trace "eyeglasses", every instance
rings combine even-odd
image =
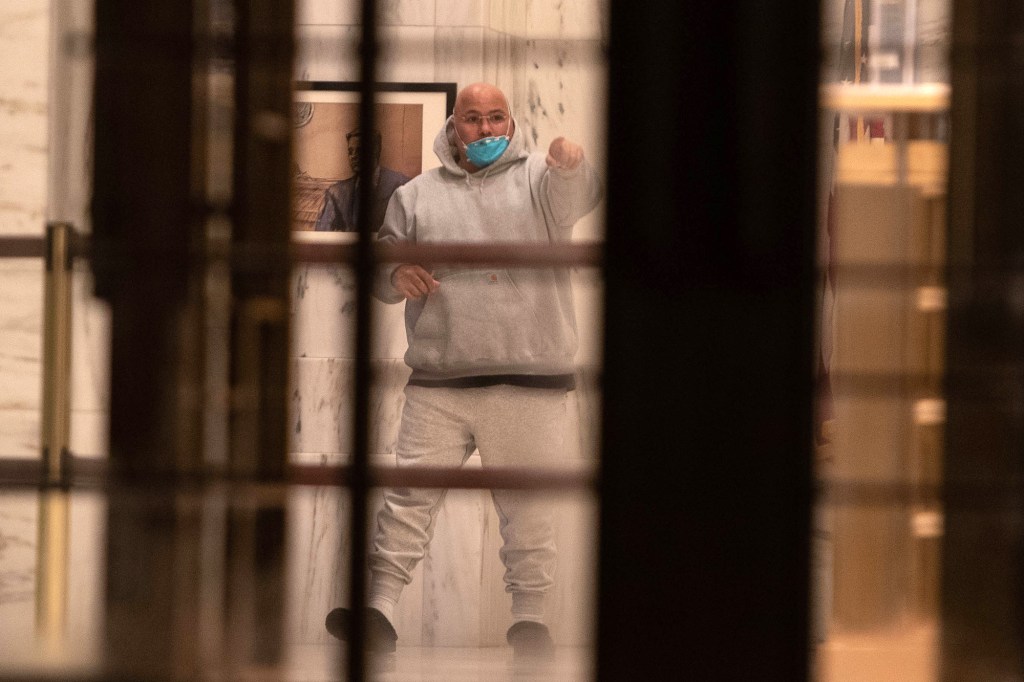
[[[485,115],[473,114],[458,117],[464,123],[473,126],[480,126],[485,119],[492,125],[497,126],[505,124],[508,120],[509,116],[505,113],[498,112]]]

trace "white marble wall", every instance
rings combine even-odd
[[[81,36],[90,29],[90,0],[8,0],[0,8],[0,234],[43,237],[47,220],[67,221],[87,231],[88,181],[88,127],[91,90],[91,65]],[[43,265],[40,259],[0,260],[0,370],[5,379],[0,388],[0,457],[36,458],[40,456],[41,359],[43,312]],[[103,307],[92,299],[86,266],[79,264],[74,284],[72,408],[71,450],[79,454],[99,455],[106,451],[106,322]]]
[[[46,190],[47,100],[47,65],[44,51],[48,35],[47,4],[44,0],[27,0],[4,3],[0,10],[0,235],[40,236],[43,232]],[[30,458],[39,456],[39,411],[41,362],[42,263],[30,260],[0,260],[0,372],[5,379],[0,386],[0,457]],[[38,506],[30,495],[0,494],[0,641],[4,642],[3,650],[23,649],[30,641],[35,585],[35,558]]]
[[[36,560],[44,515],[39,494],[0,490],[0,643],[0,670],[22,669],[54,672],[96,662],[101,570],[98,563],[102,547],[102,502],[97,497],[82,493],[67,500],[71,542],[66,551],[75,570],[68,575],[67,638],[51,647],[42,646],[35,629]],[[89,3],[76,0],[6,0],[0,6],[0,235],[42,237],[46,221],[55,217],[53,193],[61,190],[51,180],[52,125],[86,117],[54,111],[50,76],[51,42],[57,39],[51,28],[51,13],[74,2],[76,11],[88,11]],[[42,362],[43,264],[41,259],[0,260],[0,416],[0,458],[39,459]],[[82,373],[94,355],[90,352],[75,357],[75,384],[89,379]],[[83,329],[83,314],[77,313],[74,324],[78,337]],[[76,408],[84,404],[100,407],[90,399],[74,401]],[[81,156],[77,157],[80,177],[86,172]],[[76,300],[85,300],[78,278]],[[63,76],[68,77],[78,72],[70,68]]]
[[[48,2],[44,0],[12,0],[0,5],[0,235],[40,236],[44,233],[47,175],[48,25]],[[5,378],[0,387],[0,456],[29,458],[39,456],[39,411],[41,388],[42,263],[31,259],[0,260],[0,374]]]

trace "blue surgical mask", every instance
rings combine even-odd
[[[508,147],[510,141],[507,135],[501,136],[493,136],[480,139],[466,145],[466,154],[469,161],[478,168],[483,168],[495,162],[505,151]]]

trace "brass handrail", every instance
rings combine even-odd
[[[71,322],[71,259],[70,246],[75,231],[69,223],[52,223],[47,226],[45,255],[42,396],[41,440],[43,470],[40,477],[50,488],[40,495],[37,553],[36,627],[42,641],[55,650],[62,646],[67,620],[67,604],[70,573],[68,569],[70,508],[69,494],[66,490],[53,488],[65,484],[70,432]]]

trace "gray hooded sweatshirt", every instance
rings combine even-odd
[[[413,370],[411,380],[440,380],[501,375],[572,375],[578,340],[568,268],[508,268],[434,264],[432,274],[441,283],[436,292],[406,302],[405,317],[408,346],[405,361]],[[573,172],[548,168],[545,152],[527,153],[517,126],[507,151],[491,165],[471,174],[457,164],[447,132],[453,124],[451,117],[436,137],[433,148],[443,165],[413,179],[393,192],[378,239],[383,243],[498,242],[554,243],[569,240],[575,222],[595,208],[602,195],[601,183],[586,160]],[[374,295],[388,304],[405,300],[390,282],[396,264],[380,269]]]

